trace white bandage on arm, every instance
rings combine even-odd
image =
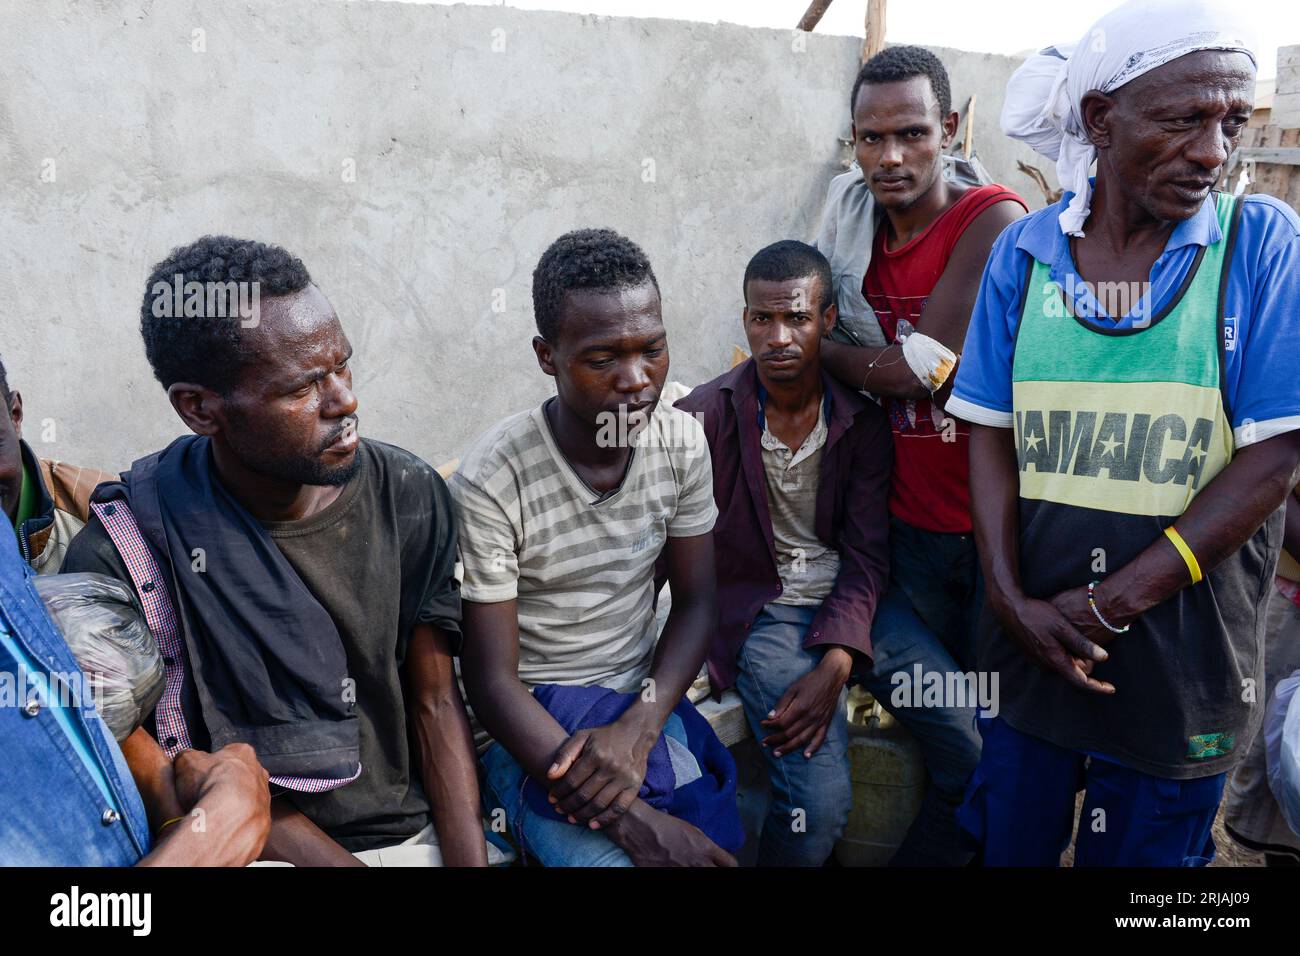
[[[954,370],[957,359],[956,354],[935,339],[918,332],[913,332],[902,341],[902,351],[904,359],[919,381],[927,387],[932,394],[943,386]]]

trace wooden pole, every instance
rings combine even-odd
[[[974,126],[976,99],[976,95],[972,94],[967,107],[966,124],[963,148],[963,158],[967,160],[971,158],[973,147]]]
[[[868,0],[865,24],[865,40],[862,53],[862,61],[865,62],[883,49],[885,44],[886,22],[886,0]]]
[[[834,0],[812,0],[799,23],[797,29],[807,32],[812,32],[815,28],[831,4]]]

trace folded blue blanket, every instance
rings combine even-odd
[[[736,802],[737,773],[733,758],[689,700],[682,699],[673,710],[686,736],[685,742],[661,734],[648,755],[646,776],[638,796],[647,804],[697,827],[724,850],[734,853],[745,843]],[[624,694],[602,687],[540,685],[534,689],[534,697],[568,733],[613,723],[636,700],[637,694]],[[561,819],[548,800],[548,791],[530,777],[524,785],[524,797],[532,811],[554,819]]]

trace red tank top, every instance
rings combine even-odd
[[[929,399],[909,400],[886,398],[883,405],[889,416],[894,440],[894,464],[890,496],[890,514],[913,526],[936,532],[966,533],[971,530],[968,457],[969,425],[947,415]],[[895,250],[886,249],[886,227],[877,229],[870,265],[863,282],[863,294],[875,312],[887,342],[893,343],[913,330],[960,237],[977,216],[994,203],[1010,200],[1025,206],[1023,199],[1004,187],[994,184],[969,189],[917,237]]]

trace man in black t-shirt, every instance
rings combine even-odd
[[[171,781],[170,758],[188,746],[206,750],[236,739],[251,742],[271,775],[273,820],[262,858],[304,865],[422,863],[486,864],[472,736],[451,660],[460,638],[457,532],[447,489],[433,468],[404,450],[359,437],[349,361],[352,351],[338,318],[299,260],[276,246],[210,235],[174,252],[153,270],[143,303],[141,327],[148,357],[174,408],[193,434],[134,464],[121,483],[100,485],[92,518],[70,547],[63,570],[106,573],[133,584],[166,657],[166,689],[152,719],[123,748],[155,826],[180,814]]]

